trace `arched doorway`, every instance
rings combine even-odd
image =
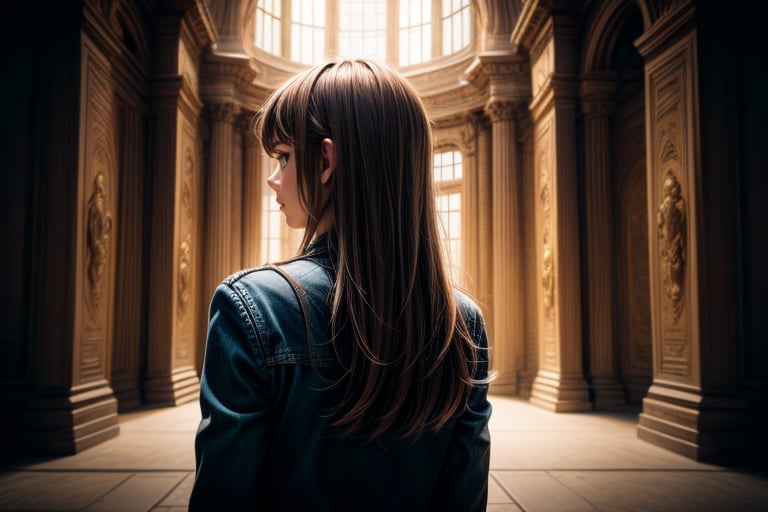
[[[652,353],[648,274],[648,225],[645,145],[645,114],[643,61],[633,43],[643,32],[643,14],[633,2],[603,2],[596,9],[584,32],[589,35],[584,47],[582,91],[582,161],[583,169],[582,196],[585,206],[582,219],[584,250],[584,366],[594,407],[602,409],[639,406],[652,380]]]
[[[617,291],[616,334],[620,363],[620,373],[628,403],[639,406],[652,380],[652,352],[648,252],[648,225],[643,62],[632,41],[642,33],[642,20],[638,11],[627,17],[621,28],[612,53],[611,66],[618,76],[612,131],[615,170],[612,195],[617,213],[615,228],[615,247],[617,258]]]

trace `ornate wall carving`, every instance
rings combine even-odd
[[[81,383],[106,377],[106,356],[111,339],[110,327],[114,265],[114,235],[115,229],[114,206],[116,199],[117,171],[116,167],[115,118],[112,108],[108,63],[105,58],[96,52],[87,41],[83,43],[83,109],[84,115],[83,162],[81,170],[81,190],[83,262],[82,299],[82,324],[79,344],[75,352],[79,353],[78,376]]]
[[[537,122],[534,151],[534,168],[536,176],[537,208],[537,230],[540,247],[539,266],[539,278],[540,302],[542,306],[542,314],[540,335],[543,341],[543,364],[545,368],[557,368],[557,356],[555,327],[556,299],[556,288],[555,255],[553,235],[553,201],[552,174],[554,170],[554,135],[553,122],[551,114]]]
[[[197,134],[190,123],[182,121],[182,132],[181,143],[182,153],[179,198],[181,213],[179,217],[179,238],[176,256],[176,318],[177,340],[175,348],[175,359],[182,361],[188,360],[193,352],[192,347],[195,324],[194,310],[195,298],[196,249],[194,241],[198,223],[197,219],[198,187],[199,174]]]
[[[652,235],[649,240],[651,260],[651,288],[654,313],[654,341],[658,355],[656,373],[689,383],[698,376],[696,331],[692,330],[691,290],[687,275],[692,265],[691,238],[688,209],[691,205],[688,185],[693,159],[690,149],[696,147],[692,106],[684,99],[693,97],[693,82],[695,61],[694,38],[690,35],[672,47],[649,67],[647,79],[650,117],[649,143],[650,167],[649,193],[652,199]]]
[[[678,322],[683,306],[683,301],[686,240],[686,225],[685,202],[682,196],[680,183],[672,171],[667,171],[663,181],[663,198],[657,210],[656,217],[656,223],[664,291],[671,304],[673,325]]]
[[[106,158],[100,148],[94,156],[98,162],[94,167],[100,169],[92,181],[92,190],[87,203],[87,220],[86,257],[88,288],[87,298],[89,303],[89,312],[95,319],[100,306],[103,287],[103,282],[110,254],[110,238],[112,230],[112,216],[110,210],[110,205],[106,194],[105,177],[102,171],[106,166],[105,162]]]
[[[541,52],[531,66],[531,74],[532,92],[534,97],[539,94],[545,84],[549,79],[554,71],[554,42],[550,39],[547,44],[543,47]]]

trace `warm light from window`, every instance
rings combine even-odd
[[[453,53],[469,45],[470,43],[470,0],[443,0],[442,14],[443,54],[446,55]]]
[[[261,240],[261,259],[265,262],[273,262],[282,260],[282,232],[283,216],[279,209],[279,205],[276,201],[275,192],[268,186],[263,186],[262,206],[263,210],[261,231],[262,235]],[[265,185],[268,177],[272,172],[270,168],[275,161],[264,155],[262,162],[262,178]]]
[[[377,59],[383,62],[386,58],[386,16],[387,0],[339,0],[339,54],[346,57],[361,57]]]
[[[461,183],[462,173],[462,154],[458,151],[437,152],[434,156],[434,178],[437,190],[436,202],[441,233],[441,239],[452,278],[456,282],[460,283],[462,279],[461,269],[462,261],[461,257],[462,235],[461,225],[462,221],[461,206],[462,200],[462,187]]]
[[[400,38],[399,43],[400,65],[404,66],[427,61],[432,57],[431,5],[431,0],[405,0],[400,2]]]
[[[291,59],[306,64],[313,64],[322,60],[325,55],[325,0],[292,0],[291,9]]]
[[[278,55],[281,53],[280,36],[280,17],[281,13],[280,8],[281,0],[261,0],[256,7],[255,38],[254,44],[265,51]]]

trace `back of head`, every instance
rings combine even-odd
[[[335,349],[345,373],[337,386],[341,397],[332,416],[342,433],[405,438],[426,430],[439,429],[461,410],[472,382],[468,361],[474,360],[475,348],[458,311],[442,257],[437,224],[431,162],[432,156],[430,123],[417,93],[405,78],[383,65],[367,60],[337,60],[317,66],[295,76],[266,101],[259,119],[259,134],[266,152],[274,154],[277,143],[294,147],[300,196],[309,214],[302,247],[310,244],[323,217],[331,214],[336,273],[332,310]],[[323,139],[331,139],[335,147],[336,164],[329,193],[322,191],[319,176],[323,165],[320,147]]]

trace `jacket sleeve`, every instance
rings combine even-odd
[[[216,289],[211,302],[207,340],[201,379],[200,402],[202,417],[195,439],[196,475],[188,510],[217,510],[224,506],[229,510],[254,509],[254,498],[262,491],[259,487],[267,443],[265,439],[268,431],[269,378],[264,360],[260,353],[258,335],[250,313],[237,291],[223,283]]]
[[[488,425],[492,408],[487,398],[488,388],[488,341],[483,319],[478,310],[474,310],[468,319],[468,327],[473,339],[478,345],[478,364],[474,379],[481,381],[471,391],[465,411],[457,418],[449,450],[444,461],[429,510],[482,511],[486,510],[487,503],[491,440]]]

